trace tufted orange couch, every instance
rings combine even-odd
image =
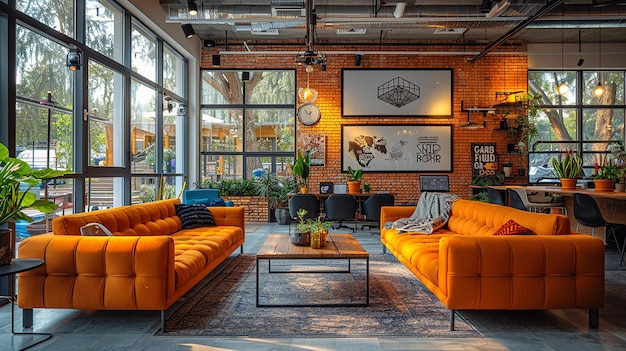
[[[22,241],[18,249],[19,257],[40,258],[46,261],[43,267],[18,275],[18,304],[24,311],[24,327],[30,327],[33,323],[33,308],[62,308],[96,310],[161,310],[161,329],[165,332],[165,311],[239,247],[243,248],[245,229],[244,209],[240,207],[210,207],[217,226],[181,230],[181,221],[176,214],[175,205],[181,202],[177,199],[166,200],[57,217],[53,221],[53,233],[30,237]],[[80,236],[80,227],[91,222],[101,223],[112,232],[114,236]]]
[[[381,240],[385,248],[395,255],[451,311],[450,326],[453,331],[455,310],[526,310],[582,308],[589,309],[589,327],[598,327],[598,311],[604,304],[604,244],[601,239],[571,232],[568,218],[561,215],[532,213],[498,205],[467,200],[457,200],[453,205],[450,218],[446,226],[430,235],[405,233],[399,235],[396,229],[385,229],[384,224],[400,218],[409,218],[415,209],[414,206],[389,206],[381,208]],[[492,235],[511,218],[521,225],[534,231],[537,235]]]

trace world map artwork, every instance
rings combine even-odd
[[[368,167],[371,162],[376,158],[376,154],[385,155],[385,158],[389,158],[395,160],[399,160],[403,158],[403,149],[408,142],[403,140],[401,140],[394,144],[389,152],[387,145],[387,140],[383,137],[364,135],[358,135],[348,142],[348,152],[357,162],[362,167]]]

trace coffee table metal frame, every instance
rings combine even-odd
[[[369,306],[369,254],[358,243],[351,234],[330,234],[326,247],[318,249],[312,249],[308,247],[298,246],[289,243],[289,238],[284,234],[270,234],[263,245],[256,257],[256,307],[362,307]],[[365,271],[365,301],[353,303],[311,303],[295,304],[291,303],[285,304],[269,304],[260,302],[260,261],[268,260],[268,274],[283,273],[307,274],[342,273],[352,273],[352,260],[364,260],[366,268]],[[348,265],[346,270],[335,269],[327,270],[323,269],[319,270],[292,270],[288,271],[272,270],[271,263],[272,260],[345,260],[348,259]]]

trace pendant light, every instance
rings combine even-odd
[[[557,93],[562,96],[568,93],[569,91],[569,87],[567,83],[563,80],[562,80],[560,84],[557,87]],[[564,73],[564,33],[563,22],[561,23],[562,39],[562,45],[561,60],[562,62],[561,79],[563,79]]]
[[[601,23],[599,20],[599,55],[598,53],[599,59],[598,84],[595,88],[594,87],[593,93],[595,97],[599,98],[604,94],[606,89],[602,85],[602,61],[601,50],[602,52],[601,44],[602,42]]]

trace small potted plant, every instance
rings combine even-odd
[[[307,209],[301,208],[296,212],[298,214],[295,218],[298,222],[295,227],[294,232],[290,234],[290,242],[295,245],[300,246],[305,246],[310,245],[310,238],[311,226],[310,221],[305,218],[308,213]]]
[[[67,174],[68,172],[48,168],[40,170],[34,170],[25,162],[15,158],[9,157],[9,151],[6,146],[0,143],[0,265],[4,265],[9,264],[12,260],[15,243],[14,236],[10,230],[4,226],[9,222],[14,222],[20,220],[24,220],[28,222],[33,222],[32,218],[22,211],[27,208],[33,208],[43,213],[52,213],[56,210],[57,206],[53,201],[36,199],[38,197],[29,190],[38,185],[44,180],[61,176]]]
[[[578,176],[582,170],[583,166],[583,161],[581,157],[570,149],[566,153],[560,160],[555,157],[551,159],[552,166],[557,177],[560,178],[562,189],[575,189]]]
[[[301,181],[301,186],[300,190],[302,194],[308,193],[308,178],[310,174],[310,167],[311,151],[307,150],[304,154],[299,150],[298,151],[297,156],[293,166],[293,174],[300,177]]]
[[[594,185],[596,191],[613,191],[615,182],[620,178],[620,173],[616,166],[611,164],[601,167],[595,164],[594,169],[595,174],[593,175]]]
[[[354,169],[350,166],[348,166],[348,180],[347,178],[348,192],[351,193],[360,193],[361,183],[363,171],[359,168],[360,169]]]

